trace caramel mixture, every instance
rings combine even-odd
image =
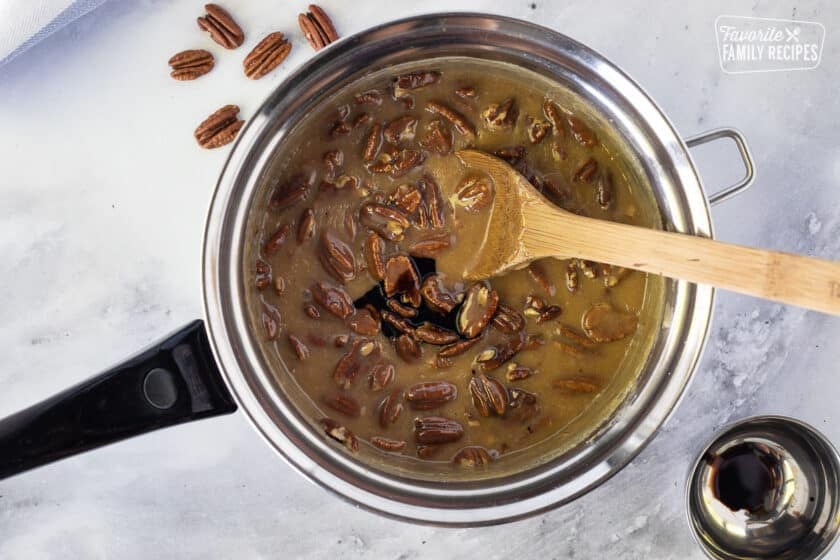
[[[453,151],[470,146],[505,159],[553,202],[575,213],[650,227],[659,227],[657,209],[640,173],[609,125],[568,89],[526,71],[498,63],[452,58],[374,73],[323,103],[298,124],[282,147],[262,197],[255,201],[250,230],[257,232],[244,263],[253,328],[282,389],[299,403],[299,410],[330,438],[364,461],[404,473],[491,473],[548,459],[591,435],[629,394],[659,327],[662,283],[643,274],[585,261],[547,259],[488,281],[473,282],[462,279],[467,259],[481,243],[495,188],[488,176],[463,168]]]

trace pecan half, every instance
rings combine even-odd
[[[291,224],[283,224],[264,245],[264,253],[268,256],[270,256],[277,252],[285,242],[291,230]]]
[[[441,189],[430,175],[425,175],[417,182],[417,186],[421,193],[423,202],[431,227],[435,229],[442,229],[445,225],[445,220],[447,208],[447,204],[443,196]]]
[[[402,403],[403,397],[403,392],[399,389],[393,389],[390,394],[381,401],[378,407],[378,417],[379,423],[383,428],[395,423],[402,412],[404,407]]]
[[[346,243],[339,238],[335,232],[328,228],[324,230],[321,236],[321,242],[319,246],[319,258],[324,270],[341,282],[346,283],[355,278],[356,270],[355,258],[351,249]]]
[[[376,202],[369,202],[362,205],[359,211],[359,221],[362,225],[371,229],[380,235],[381,237],[390,241],[398,241],[402,239],[405,231],[409,226],[410,222],[408,216],[396,209]]]
[[[394,87],[395,97],[402,97],[403,90],[412,90],[419,89],[437,83],[441,76],[440,72],[434,71],[418,71],[397,76],[394,81]]]
[[[262,323],[268,340],[275,340],[281,331],[282,318],[279,311],[275,307],[265,303],[263,303],[263,310],[261,316]]]
[[[376,90],[369,90],[359,93],[354,96],[354,102],[359,105],[368,105],[381,106],[383,99],[382,94]]]
[[[479,446],[469,446],[461,449],[453,458],[453,463],[462,467],[477,467],[487,465],[493,460],[487,450]]]
[[[181,81],[193,80],[211,71],[214,66],[214,56],[209,52],[202,49],[195,50],[185,50],[174,55],[169,59],[168,63],[171,68],[170,76],[175,79]]]
[[[363,340],[365,339],[355,340],[349,351],[340,358],[335,367],[333,373],[333,379],[339,386],[345,389],[349,388],[358,374],[360,373],[365,365],[370,366],[371,360],[376,360],[381,353],[381,349],[378,342]]]
[[[398,149],[392,146],[388,146],[379,156],[376,161],[370,164],[367,168],[373,173],[387,174],[394,178],[400,177],[406,174],[424,161],[425,157],[424,153],[418,150],[408,149]]]
[[[508,416],[523,423],[539,415],[541,410],[537,397],[532,393],[519,389],[512,388],[509,392]]]
[[[443,232],[427,236],[412,243],[408,248],[409,254],[416,257],[433,258],[437,257],[440,253],[447,249],[451,246],[451,233]]]
[[[448,418],[430,416],[414,419],[415,433],[415,441],[420,444],[439,444],[450,443],[459,440],[463,435],[463,427],[456,421]]]
[[[312,4],[308,6],[308,12],[299,14],[298,21],[301,30],[309,43],[314,50],[318,51],[338,39],[338,35],[332,22],[323,9],[316,5]]]
[[[403,115],[392,120],[385,125],[383,129],[383,135],[386,141],[396,146],[399,146],[406,142],[412,141],[415,136],[418,119],[410,115]]]
[[[302,213],[299,220],[296,237],[298,244],[301,244],[310,239],[311,239],[314,234],[315,228],[314,210],[311,208],[306,208]]]
[[[326,310],[341,319],[345,319],[352,315],[355,311],[352,299],[348,293],[343,288],[336,286],[324,281],[315,282],[311,287],[311,291],[313,299]]]
[[[351,330],[356,333],[368,336],[374,336],[380,332],[380,321],[367,309],[359,309],[350,317],[347,323]]]
[[[633,271],[629,269],[617,266],[607,265],[602,264],[602,268],[604,275],[604,286],[607,288],[611,288],[617,285]]]
[[[382,311],[381,316],[382,320],[396,331],[413,338],[414,328],[410,322],[396,314],[389,311]]]
[[[590,157],[582,164],[577,169],[573,177],[574,181],[589,183],[598,170],[598,163],[594,158]]]
[[[481,281],[472,285],[467,291],[456,321],[458,331],[466,338],[476,338],[495,315],[499,301],[499,296],[495,290],[490,289],[488,285]]]
[[[271,268],[269,264],[257,258],[255,265],[255,285],[260,291],[271,284]]]
[[[425,322],[414,330],[415,337],[420,341],[435,345],[447,345],[459,341],[459,336],[455,332],[436,325],[432,323]]]
[[[379,123],[374,123],[371,128],[366,140],[363,151],[363,160],[366,162],[373,162],[380,149],[382,141],[382,125]]]
[[[268,35],[259,42],[246,57],[243,62],[243,69],[245,74],[248,78],[256,80],[262,77],[270,72],[282,63],[288,56],[292,48],[291,42],[286,38],[282,32],[273,32]]]
[[[529,367],[519,366],[515,364],[509,364],[508,369],[506,372],[506,379],[510,382],[520,381],[531,377],[537,372]]]
[[[440,407],[446,403],[457,398],[457,387],[453,384],[444,380],[417,383],[409,388],[406,393],[406,399],[411,407],[416,410],[428,410]]]
[[[384,254],[385,246],[385,242],[376,232],[371,232],[368,236],[365,243],[364,252],[368,272],[374,280],[380,281],[384,279],[385,275],[385,259]]]
[[[400,185],[388,195],[388,202],[407,215],[413,214],[419,206],[422,200],[422,195],[417,186],[407,183]]]
[[[462,181],[456,195],[459,204],[468,212],[473,213],[477,213],[490,205],[494,196],[494,189],[489,179],[485,177],[473,176],[469,176]]]
[[[395,345],[397,353],[404,361],[409,363],[417,361],[422,357],[422,348],[416,340],[407,334],[403,334],[396,338]]]
[[[289,334],[287,338],[289,343],[299,360],[303,361],[309,358],[310,354],[310,351],[306,344],[296,336]]]
[[[475,128],[463,115],[443,104],[435,101],[429,101],[426,106],[426,111],[439,115],[450,122],[460,134],[470,137],[474,137],[476,133]]]
[[[515,102],[513,98],[508,98],[498,104],[491,104],[480,114],[490,130],[495,131],[513,127],[518,116],[518,111],[514,104]]]
[[[504,343],[493,346],[481,352],[476,359],[476,363],[482,371],[491,371],[499,367],[510,360],[521,350],[525,347],[528,338],[521,332],[509,337]]]
[[[474,339],[462,340],[443,347],[438,354],[438,356],[444,359],[450,359],[466,352],[483,339],[479,337]]]
[[[308,303],[303,306],[304,313],[310,318],[313,319],[320,319],[320,313],[316,307],[312,303]]]
[[[405,441],[392,439],[381,436],[371,436],[370,439],[371,444],[387,452],[398,452],[404,449],[407,444]]]
[[[426,133],[420,140],[420,145],[430,151],[442,155],[446,155],[452,150],[453,140],[453,134],[451,129],[440,119],[434,119],[426,126]]]
[[[293,176],[285,182],[278,184],[275,188],[270,201],[270,206],[273,210],[280,211],[284,210],[293,206],[307,197],[311,189],[312,185],[311,177],[301,173]]]
[[[496,314],[492,321],[493,326],[505,333],[514,333],[523,330],[526,325],[525,317],[515,309],[503,303],[499,303]]]
[[[451,290],[445,286],[443,274],[431,274],[424,279],[421,286],[420,291],[422,298],[430,309],[438,313],[447,314],[457,307],[464,299],[464,291]]]
[[[547,121],[540,119],[535,119],[531,118],[529,122],[528,127],[528,136],[531,143],[536,144],[540,143],[550,130],[552,125]]]
[[[495,414],[500,416],[504,415],[508,405],[509,397],[504,385],[495,378],[483,374],[473,375],[469,383],[469,390],[472,397],[473,404],[481,415],[485,417]]]
[[[378,363],[373,366],[369,374],[369,386],[372,391],[379,391],[384,389],[394,381],[395,377],[395,368],[393,364],[387,363]]]
[[[595,182],[596,196],[596,201],[602,209],[607,210],[611,205],[614,198],[614,192],[612,176],[610,172],[606,170],[598,176]]]
[[[227,49],[234,49],[240,46],[244,41],[244,34],[242,30],[226,10],[215,4],[210,3],[205,5],[206,16],[197,18],[198,26],[203,30],[209,33],[212,39],[217,43]]]
[[[408,305],[403,304],[394,298],[389,298],[386,302],[387,308],[403,318],[415,318],[418,314],[418,309],[415,308]]]
[[[579,281],[578,270],[574,260],[570,260],[567,265],[565,273],[565,278],[567,290],[571,293],[575,293],[577,290],[579,285]]]
[[[354,418],[360,416],[361,406],[352,396],[340,393],[324,396],[322,400],[325,404],[332,409],[346,416]]]
[[[226,105],[212,114],[199,125],[194,132],[194,136],[200,147],[207,149],[217,148],[227,144],[234,140],[239,131],[244,124],[244,120],[238,119],[239,107],[235,105]]]
[[[609,303],[599,303],[590,307],[582,317],[582,325],[587,337],[596,342],[610,342],[622,339],[634,333],[637,327],[638,319],[635,315],[615,310]]]
[[[592,394],[598,392],[600,389],[600,384],[591,379],[578,377],[574,378],[556,379],[552,381],[552,387],[560,391],[565,394]]]
[[[358,440],[352,431],[331,418],[323,418],[320,422],[326,434],[335,440],[341,443],[349,450],[355,453],[358,449]]]
[[[548,295],[553,297],[556,293],[556,287],[554,283],[548,275],[542,265],[537,262],[533,262],[528,265],[527,270],[532,280]]]
[[[553,320],[560,316],[562,314],[562,310],[560,306],[554,305],[548,305],[542,310],[536,319],[536,323],[539,324]]]

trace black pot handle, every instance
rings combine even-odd
[[[109,370],[0,421],[0,479],[72,455],[153,430],[193,420],[235,412],[236,406],[224,383],[212,354],[203,322],[196,320],[146,350]]]

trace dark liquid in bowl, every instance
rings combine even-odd
[[[759,513],[771,509],[778,487],[781,482],[780,463],[778,457],[763,445],[746,443],[734,447],[711,459],[712,463],[712,477],[711,481],[713,493],[723,504],[733,511],[745,510],[750,513]]]

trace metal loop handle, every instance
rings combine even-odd
[[[710,205],[715,205],[738,195],[745,191],[752,185],[755,175],[755,168],[753,159],[744,137],[738,130],[731,128],[719,128],[695,135],[685,140],[685,144],[690,148],[723,138],[731,138],[735,143],[745,167],[745,175],[742,179],[730,186],[716,192],[708,197]]]

